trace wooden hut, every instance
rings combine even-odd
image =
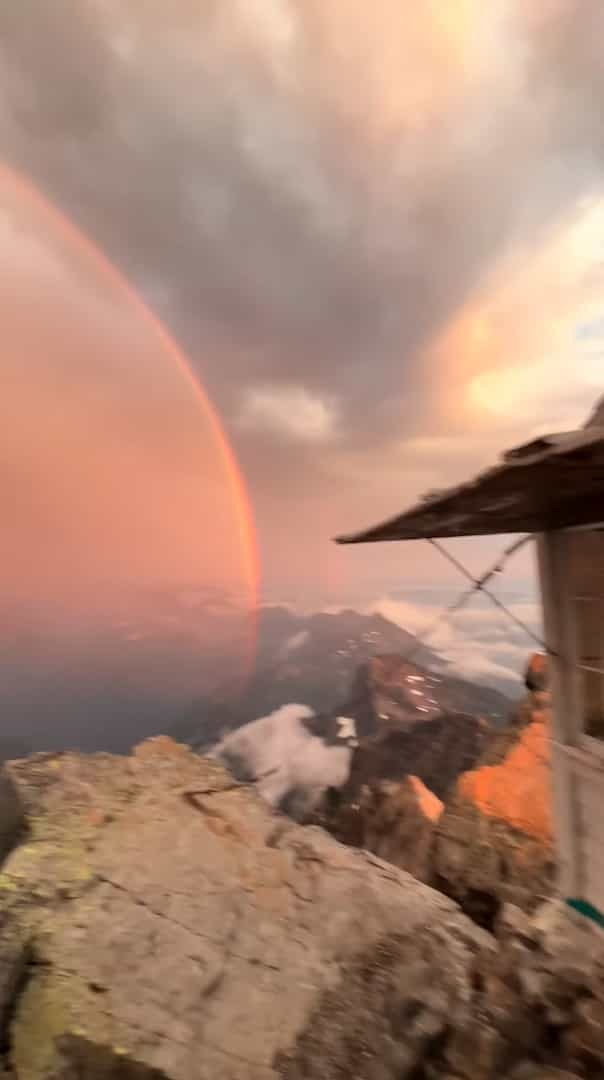
[[[604,910],[604,397],[583,429],[539,437],[504,454],[500,464],[459,487],[430,494],[417,505],[379,525],[353,535],[338,537],[339,544],[502,534],[532,533],[536,539],[545,636],[551,664],[553,785],[561,890],[572,905],[602,921]]]

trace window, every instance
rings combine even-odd
[[[582,596],[578,596],[577,603],[578,662],[580,688],[583,718],[583,730],[587,734],[604,740],[604,599]]]
[[[584,734],[604,741],[604,529],[592,529],[573,533],[570,546],[570,570],[574,596],[576,645],[577,687],[579,694],[581,727]]]

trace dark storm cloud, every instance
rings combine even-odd
[[[0,9],[0,137],[5,157],[21,168],[79,222],[148,295],[186,347],[245,453],[253,481],[274,474],[276,491],[285,476],[302,476],[315,493],[329,464],[329,449],[284,452],[276,466],[269,441],[235,424],[246,387],[299,385],[335,400],[345,446],[375,448],[395,432],[420,426],[439,375],[421,351],[514,243],[535,243],[542,228],[601,184],[602,7],[598,0],[552,5],[549,18],[531,23],[533,4],[510,4],[493,43],[485,40],[483,74],[465,83],[462,64],[449,75],[453,92],[441,91],[440,60],[428,48],[439,28],[422,4],[413,15],[392,0],[363,5],[303,3],[149,2],[125,5],[114,0],[19,0]],[[390,85],[375,83],[393,32],[401,39]],[[406,100],[419,72],[423,79],[417,99]]]
[[[9,113],[14,125],[14,135],[20,130],[24,137],[49,142],[54,139],[85,139],[103,123],[103,119],[112,112],[112,69],[107,50],[106,27],[95,6],[70,0],[55,0],[49,5],[33,0],[20,0],[19,4],[3,4],[0,10],[0,41],[5,122]],[[10,149],[10,132],[5,129],[5,151]]]
[[[604,124],[602,118],[602,108],[604,101],[604,6],[596,0],[557,0],[551,19],[541,18],[536,26],[536,42],[527,69],[529,90],[537,90],[544,109],[548,108],[554,141],[558,142],[560,152],[578,150],[585,161],[591,161],[594,168],[600,172],[604,150]]]

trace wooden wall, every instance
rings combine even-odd
[[[559,856],[561,867],[560,883],[564,894],[581,897],[604,910],[604,760],[604,676],[582,672],[579,667],[581,661],[604,669],[604,531],[579,530],[551,533],[539,538],[539,560],[547,643],[552,652],[553,735],[554,794]]]

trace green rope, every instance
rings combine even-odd
[[[604,929],[604,914],[588,902],[580,899],[572,898],[566,898],[565,903],[583,916],[591,920]]]

